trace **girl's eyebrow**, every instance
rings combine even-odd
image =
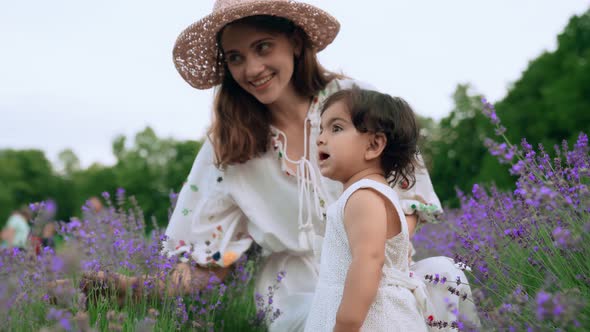
[[[271,40],[274,38],[270,37],[263,37],[265,38],[258,39],[254,41],[250,44],[249,48],[253,48],[258,44],[262,42]],[[238,52],[240,51],[231,49],[232,50],[224,51],[225,54],[236,53],[240,53]]]
[[[340,117],[331,117],[333,118],[329,118],[328,123],[327,121],[326,126],[328,126],[335,122],[339,120],[346,123],[347,121],[347,120]],[[320,122],[320,127],[322,127],[322,125]]]

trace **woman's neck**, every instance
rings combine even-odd
[[[284,129],[294,125],[301,127],[305,121],[310,103],[310,98],[303,96],[297,94],[294,89],[284,92],[282,96],[273,103],[266,106],[271,112],[272,117],[271,122],[276,128]]]

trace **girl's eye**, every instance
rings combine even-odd
[[[237,54],[231,54],[226,57],[226,62],[231,65],[235,65],[239,64],[243,61],[243,57],[241,55]]]
[[[342,127],[338,126],[339,125],[334,125],[332,128],[332,132],[338,132],[342,131]]]

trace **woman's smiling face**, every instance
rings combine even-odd
[[[239,86],[252,95],[263,104],[269,105],[275,102],[289,90],[294,90],[291,79],[294,71],[294,63],[297,47],[295,41],[282,33],[270,33],[245,24],[238,23],[231,24],[224,28],[221,38],[221,46],[223,50],[225,62],[230,73]]]

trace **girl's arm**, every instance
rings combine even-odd
[[[411,236],[412,238],[414,234],[418,223],[418,216],[415,214],[406,215],[408,214],[405,215],[408,227],[408,231],[411,239]]]
[[[381,195],[370,189],[361,189],[352,194],[348,201],[344,210],[344,223],[351,251],[352,261],[347,274],[342,300],[336,316],[336,322],[334,331],[358,331],[363,323],[376,295],[381,277],[385,257],[384,256],[387,227],[387,212],[385,203]]]

